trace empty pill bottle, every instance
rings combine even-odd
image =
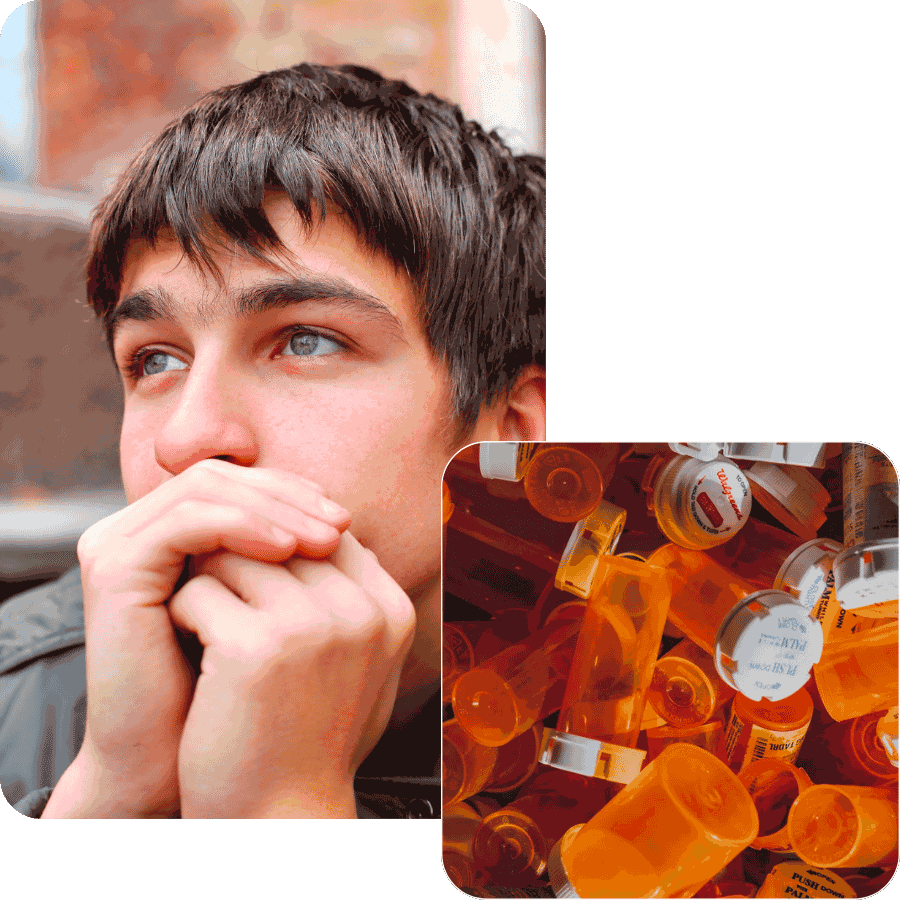
[[[550,444],[541,446],[530,459],[524,477],[525,494],[532,507],[543,516],[557,522],[574,522],[585,517],[599,503],[615,469],[619,444],[580,444],[576,446]]]
[[[452,688],[459,676],[527,635],[527,617],[514,610],[497,613],[493,618],[486,620],[444,622],[442,626],[442,686],[443,702],[449,702],[452,694]]]
[[[724,681],[718,673],[712,656],[687,638],[656,660],[648,694],[648,704],[670,725],[682,728],[702,724],[707,721],[735,695],[735,689]]]
[[[756,591],[756,587],[733,573],[712,559],[708,554],[669,543],[659,548],[648,557],[648,564],[665,569],[668,576],[671,595],[668,611],[668,621],[709,654],[714,655],[716,636],[720,625],[738,603]]]
[[[822,627],[825,643],[863,630],[867,630],[876,624],[875,620],[862,617],[842,608],[836,597],[833,566],[834,560],[843,550],[842,546],[831,540],[818,538],[801,545],[786,559],[776,575],[773,585],[774,589],[787,592],[805,607],[811,611]]]
[[[673,454],[654,458],[649,463],[641,484],[646,491],[648,509],[656,516],[658,527],[669,541],[689,549],[702,550],[732,539],[747,523],[752,503],[751,488],[743,472],[732,462],[722,457],[708,461]]]
[[[759,824],[756,810],[748,792],[723,762],[698,746],[675,742],[664,749],[662,753],[576,832],[572,828],[554,848],[549,861],[550,879],[556,896],[595,897],[690,896],[686,891],[699,888],[729,863],[757,837]]]
[[[701,747],[724,761],[724,731],[722,718],[718,716],[713,720],[697,725],[678,727],[668,725],[647,729],[645,734],[648,748],[646,761],[650,762],[658,756],[667,745],[680,742],[689,743]]]
[[[447,553],[451,552],[449,548],[449,542],[452,538],[452,532],[463,534],[499,551],[515,561],[522,560],[545,571],[554,577],[559,567],[560,552],[534,540],[512,533],[504,528],[475,515],[465,503],[457,502],[451,518],[448,522],[448,546]]]
[[[727,763],[733,771],[740,772],[757,759],[775,757],[793,763],[799,754],[801,745],[809,727],[814,707],[809,692],[802,688],[788,697],[774,702],[763,699],[756,701],[738,693],[733,700],[725,737],[725,755]]]
[[[759,835],[751,844],[752,848],[782,852],[789,852],[791,848],[787,828],[787,821],[790,808],[801,792],[812,785],[812,781],[806,771],[781,758],[769,757],[755,760],[743,769],[737,777],[747,789],[756,807],[760,822]]]
[[[896,618],[865,631],[825,645],[820,661],[813,668],[816,685],[822,702],[830,716],[838,722],[877,711],[885,711],[898,704],[898,626]]]
[[[633,748],[637,741],[658,652],[668,603],[668,591],[664,572],[650,564],[614,556],[600,558],[593,592],[588,600],[555,730],[575,738],[579,737]]]
[[[764,881],[756,895],[759,898],[852,898],[858,896],[866,896],[866,894],[857,894],[850,882],[834,872],[800,862],[783,862],[775,865]]]
[[[744,473],[752,486],[753,497],[765,509],[790,531],[805,541],[812,540],[826,520],[825,508],[830,504],[830,495],[810,470],[799,466],[782,465],[766,462],[757,462]]]
[[[490,879],[499,884],[514,886],[530,883],[545,873],[549,851],[568,828],[591,817],[600,807],[605,796],[603,782],[552,769],[542,769],[532,780],[523,786],[513,802],[486,816],[477,830],[473,844],[473,857],[477,866],[484,871]]]
[[[611,503],[602,500],[586,517],[577,523],[562,554],[555,579],[555,587],[585,600],[590,596],[601,558],[614,553],[626,521],[625,511]]]
[[[460,728],[456,720],[451,719],[443,723],[442,775],[445,805],[458,803],[483,791],[502,791],[517,787],[527,780],[537,767],[538,752],[541,744],[541,726],[536,726],[501,747],[487,747],[476,742]]]
[[[898,489],[897,474],[888,458],[871,446],[863,444],[844,444],[842,449],[844,551],[834,562],[837,597],[845,609],[866,610],[863,614],[878,617],[898,614]]]
[[[472,848],[475,834],[485,815],[496,810],[501,804],[493,798],[481,797],[473,797],[465,801],[444,806],[441,813],[442,825],[442,849],[444,866],[449,878],[457,887],[464,888],[473,886],[478,880],[476,867],[472,855]]]
[[[717,671],[726,684],[754,699],[778,700],[790,695],[808,680],[812,665],[820,659],[823,640],[821,627],[812,615],[787,593],[771,590],[754,592],[754,586],[724,568],[703,552],[689,550],[668,543],[652,554],[647,563],[664,568],[668,575],[671,595],[667,620],[714,658]]]
[[[560,707],[581,624],[579,620],[561,619],[543,628],[460,676],[453,688],[451,699],[454,715],[462,728],[476,741],[489,746],[500,746],[526,731]]]
[[[797,798],[791,808],[788,819],[789,838],[795,853],[807,864],[829,868],[889,866],[896,864],[898,827],[896,789],[841,785],[820,785],[805,789]]]
[[[817,780],[821,783],[844,783],[869,786],[884,787],[897,783],[898,773],[896,766],[892,763],[878,734],[878,724],[883,714],[879,712],[874,712],[828,726],[817,739],[817,761],[822,760],[822,764],[816,770]]]
[[[804,539],[788,531],[765,523],[751,517],[737,535],[731,540],[704,551],[713,559],[725,568],[752,584],[758,590],[773,588],[779,571],[787,559],[805,543]]]

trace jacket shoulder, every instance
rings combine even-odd
[[[11,597],[0,605],[0,676],[37,657],[84,644],[83,600],[80,567],[75,567],[56,580]]]

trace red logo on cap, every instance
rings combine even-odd
[[[714,527],[719,527],[723,522],[723,517],[711,500],[706,492],[702,492],[697,495],[696,499],[697,503],[706,515]]]

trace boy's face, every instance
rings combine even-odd
[[[322,226],[307,237],[288,198],[274,193],[265,202],[266,213],[293,257],[279,270],[223,251],[215,258],[224,276],[224,288],[192,266],[174,243],[136,244],[129,249],[124,266],[113,345],[120,372],[130,354],[150,348],[139,363],[140,377],[124,375],[125,403],[121,440],[121,465],[126,495],[133,502],[199,460],[216,456],[241,465],[281,468],[319,482],[330,496],[354,514],[350,529],[415,600],[438,587],[440,564],[439,525],[440,481],[445,463],[455,448],[448,446],[450,386],[444,367],[433,358],[416,311],[416,298],[408,278],[381,255],[373,254],[338,213],[329,213]]]

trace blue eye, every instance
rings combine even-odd
[[[337,352],[343,349],[339,343],[318,333],[307,331],[300,331],[292,335],[285,349],[285,355],[294,356],[321,356]]]
[[[181,369],[186,369],[187,365],[172,355],[163,351],[151,351],[143,356],[143,358],[140,362],[140,367],[144,375],[149,375],[158,374],[165,371]],[[167,365],[167,361],[175,362],[174,366]]]
[[[282,356],[292,357],[325,356],[347,349],[345,344],[305,327],[296,328],[287,335],[287,344],[284,350],[291,350],[290,354],[282,351]],[[153,356],[168,356],[180,363],[181,361],[166,350],[161,350],[150,347],[140,349],[128,355],[122,365],[122,371],[130,381],[139,381],[150,375],[159,375],[170,370],[161,370],[157,372],[144,372],[144,363]]]

